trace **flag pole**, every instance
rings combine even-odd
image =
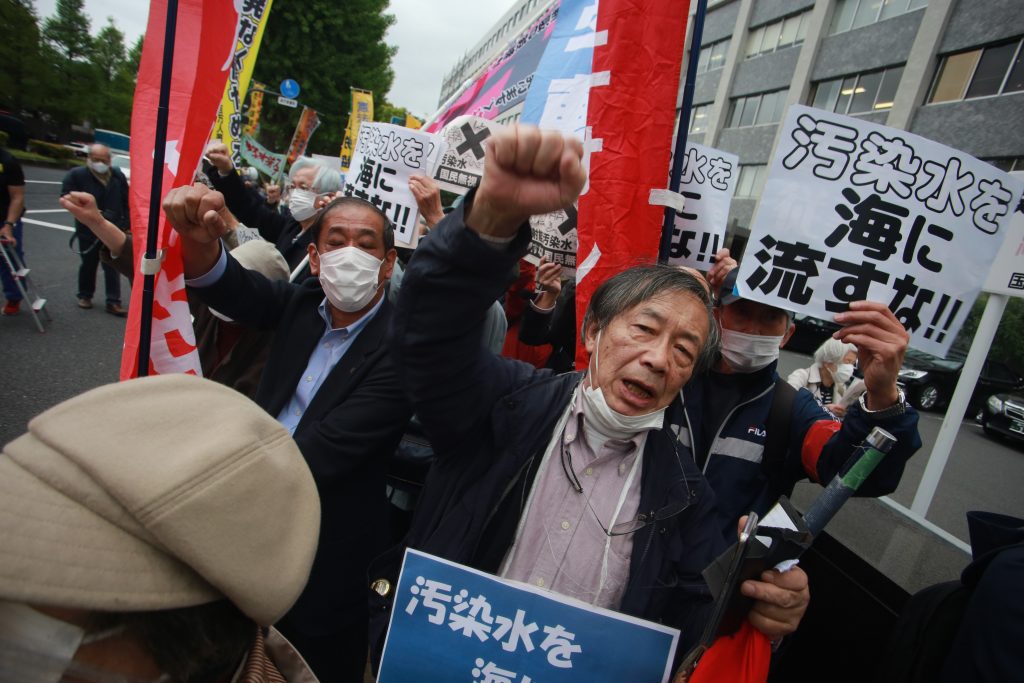
[[[697,0],[697,8],[695,14],[681,110],[677,126],[676,139],[669,188],[673,192],[679,192],[680,182],[686,147],[695,86],[695,79],[701,44],[707,5],[707,0]],[[659,263],[667,263],[671,249],[674,226],[675,210],[666,206],[659,251]]]
[[[162,194],[162,186],[168,119],[169,103],[175,41],[178,0],[168,0],[167,4],[159,101],[157,113],[155,143],[153,153],[153,165],[146,248],[143,262],[151,262],[157,258],[156,247],[158,236]],[[142,310],[141,315],[138,360],[138,376],[143,377],[149,374],[155,278],[155,274],[150,273],[143,276]]]

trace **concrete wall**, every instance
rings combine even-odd
[[[715,147],[722,150],[736,154],[741,158],[741,164],[767,164],[770,158],[772,149],[778,126],[774,124],[738,128],[722,129]]]
[[[911,132],[966,152],[977,157],[997,157],[1024,156],[1024,92],[1008,95],[929,105],[919,108],[911,126]]]
[[[738,66],[729,97],[737,97],[764,92],[789,88],[800,52],[800,47],[796,46],[741,62]]]
[[[694,104],[703,104],[710,103],[714,101],[721,77],[724,69],[719,68],[696,76],[694,91]]]
[[[906,62],[925,10],[919,10],[854,30],[823,38],[811,78],[816,81],[869,71]]]
[[[1002,39],[1021,35],[1024,24],[1024,4],[1019,0],[958,0],[940,45],[939,52],[944,53],[952,52],[998,41]]]
[[[754,7],[751,18],[750,26],[757,27],[761,25],[786,16],[794,14],[814,6],[814,0],[759,0]]]
[[[741,2],[733,2],[726,5],[709,10],[705,17],[701,45],[707,45],[732,36]],[[697,7],[695,2],[690,9]]]

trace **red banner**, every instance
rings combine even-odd
[[[576,297],[577,319],[581,321],[593,292],[604,280],[633,265],[656,262],[665,208],[649,204],[650,189],[667,187],[676,102],[689,6],[689,0],[599,0],[593,66],[594,82],[607,84],[591,88],[587,118],[589,163],[589,189],[579,199]],[[582,370],[587,364],[585,348],[579,344],[576,363]]]
[[[320,121],[316,111],[308,107],[304,106],[287,154],[287,162],[290,166],[299,157],[305,154],[309,140],[313,133],[320,126]]]
[[[211,131],[229,72],[232,49],[238,28],[238,16],[233,3],[216,0],[179,0],[170,94],[162,188],[163,195],[175,187],[190,184]],[[133,104],[131,131],[132,144],[130,204],[133,244],[136,267],[120,373],[121,380],[137,376],[143,283],[138,264],[145,252],[151,200],[161,202],[162,198],[150,198],[167,10],[167,0],[152,0]],[[158,248],[166,250],[160,271],[155,277],[150,374],[186,373],[201,374],[185,289],[179,242],[160,212]]]

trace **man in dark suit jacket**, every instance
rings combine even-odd
[[[99,144],[90,145],[87,166],[71,169],[63,179],[61,193],[62,197],[73,191],[87,192],[95,197],[98,208],[105,218],[123,230],[129,229],[129,191],[128,182],[122,171],[111,164],[111,152],[106,146]],[[76,219],[75,224],[75,235],[81,260],[78,277],[78,305],[82,308],[91,308],[96,282],[96,270],[100,265],[99,242],[93,233]],[[123,317],[127,313],[121,305],[119,273],[108,264],[102,264],[106,293],[106,312]]]
[[[227,227],[218,212],[225,206],[223,196],[202,186],[175,189],[163,201],[169,222],[181,236],[186,284],[212,308],[241,323],[278,330],[255,401],[292,431],[317,483],[322,505],[320,544],[306,590],[277,627],[293,642],[322,681],[362,681],[367,649],[366,565],[386,541],[385,465],[396,446],[412,412],[400,386],[384,340],[392,313],[384,292],[396,258],[392,225],[376,207],[362,200],[342,197],[327,205],[309,231],[313,240],[308,249],[312,276],[300,285],[269,279],[240,267],[219,242]]]

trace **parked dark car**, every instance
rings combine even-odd
[[[816,318],[803,314],[796,314],[794,318],[795,332],[784,347],[788,351],[812,355],[822,343],[831,337],[840,327],[837,323]]]
[[[1024,395],[1016,394],[1001,393],[990,396],[986,402],[982,414],[982,425],[985,433],[991,436],[1000,436],[1019,441],[1024,443]]]
[[[913,349],[908,349],[903,366],[899,373],[898,382],[903,388],[910,403],[916,407],[925,410],[939,410],[946,406],[953,393],[963,367],[965,357],[953,355],[949,358],[941,358]],[[1011,391],[1024,388],[1024,377],[1003,363],[995,360],[986,360],[968,405],[968,414],[973,416],[987,397],[995,393]]]
[[[7,147],[13,149],[26,150],[27,142],[29,137],[24,123],[21,119],[16,117],[5,111],[0,110],[0,131],[7,133],[8,137]]]

